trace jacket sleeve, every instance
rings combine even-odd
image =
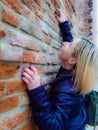
[[[40,130],[64,130],[64,123],[66,120],[66,123],[71,113],[71,109],[74,109],[77,104],[76,104],[77,102],[71,99],[73,98],[67,96],[66,97],[64,92],[64,94],[62,93],[58,94],[53,97],[55,99],[51,100],[49,97],[44,87],[45,86],[41,86],[37,88],[29,91],[28,92],[30,98],[31,106],[32,104],[33,115],[36,122]],[[69,95],[68,91],[66,94],[67,95]]]
[[[66,42],[72,42],[73,41],[73,37],[71,31],[70,25],[69,21],[65,21],[65,22],[59,24],[59,25],[63,39],[63,43],[64,42],[68,41]]]

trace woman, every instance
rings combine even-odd
[[[55,15],[60,24],[59,23],[62,34],[64,43],[62,47],[59,52],[59,56],[61,60],[62,64],[62,65],[54,81],[50,83],[52,87],[50,93],[51,94],[47,94],[44,85],[40,85],[40,76],[37,71],[33,66],[30,66],[30,69],[25,67],[24,68],[22,72],[22,79],[26,82],[28,89],[28,93],[32,107],[34,118],[40,130],[84,130],[87,120],[87,115],[85,101],[85,94],[89,92],[93,89],[95,85],[97,80],[96,77],[98,68],[98,52],[96,46],[91,42],[83,38],[74,40],[73,39],[70,28],[69,22],[67,20],[67,16],[65,12],[59,9],[58,8]]]

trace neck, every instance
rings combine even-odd
[[[73,65],[71,65],[65,62],[62,62],[62,67],[66,69],[71,70],[73,67]]]

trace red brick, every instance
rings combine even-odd
[[[60,39],[60,34],[57,34],[55,30],[54,32],[52,29],[50,29],[48,30],[49,34],[49,37],[50,35],[51,39],[53,39],[59,42],[61,42]],[[57,44],[60,45],[60,43]]]
[[[35,13],[39,18],[43,19],[44,15],[44,12],[39,8],[37,8],[35,12]]]
[[[35,1],[40,7],[41,8],[45,11],[46,11],[45,1],[43,0],[35,0]]]
[[[39,74],[42,74],[43,70],[40,66],[35,66],[36,70],[37,69]]]
[[[61,43],[62,42],[59,43],[58,41],[54,40],[53,39],[51,43],[54,48],[59,49],[60,49]]]
[[[40,25],[40,21],[39,23],[38,20],[35,14],[35,10],[31,10],[26,6],[24,4],[24,8],[22,9],[24,9],[23,13],[25,17],[26,17],[31,21],[36,24],[37,24],[38,27]]]
[[[37,58],[35,54],[27,52],[24,52],[23,55],[23,62],[30,63],[36,63],[34,64],[38,63],[37,60]]]
[[[46,64],[47,63],[47,59],[46,56],[42,55],[39,55],[37,58],[37,63],[40,64]]]
[[[57,28],[58,27],[58,23],[53,12],[52,14],[50,9],[49,11],[48,9],[48,15],[53,22],[56,23]]]
[[[50,49],[50,53],[51,55],[55,55],[55,53],[54,49]]]
[[[0,78],[13,78],[14,77],[16,73],[19,68],[19,66],[18,65],[10,64],[0,64]]]
[[[35,3],[31,0],[23,0],[24,4],[29,8],[32,10],[35,10],[36,8],[36,7]]]
[[[15,114],[13,114],[13,115],[6,118],[2,120],[0,120],[0,129],[5,130],[11,130],[27,119],[31,117],[31,111],[29,110],[24,110],[26,111],[19,112]]]
[[[44,32],[44,42],[49,45],[51,44],[51,40],[48,35],[47,36]]]
[[[1,0],[5,5],[11,8],[17,12],[21,14],[22,12],[22,7],[19,1],[20,0]]]
[[[0,26],[0,41],[6,34],[6,30],[5,26],[1,25]]]
[[[2,8],[2,21],[7,23],[13,26],[17,27],[18,25],[18,18],[16,14],[12,11],[6,7],[4,5]]]
[[[19,92],[22,92],[27,90],[27,87],[25,83],[21,80],[15,80],[13,81],[9,81],[8,84],[7,94],[11,94]]]
[[[88,28],[84,28],[80,30],[83,32],[84,32],[88,33],[89,31],[89,29]]]
[[[53,4],[55,8],[60,8],[59,4],[57,0],[51,0],[51,1]]]
[[[60,65],[61,63],[62,62],[58,59],[53,59],[55,60],[52,60],[51,64]]]
[[[7,61],[16,61],[20,62],[23,54],[22,50],[23,51],[21,48],[10,46],[6,44],[0,44],[0,60]]]
[[[37,41],[39,40],[34,39],[31,37],[21,33],[19,32],[11,31],[9,32],[10,40],[11,45],[18,46],[28,49],[36,51],[40,51],[40,42]]]
[[[43,72],[47,74],[53,73],[54,72],[54,68],[50,68],[46,67],[48,68],[44,68]]]
[[[1,98],[4,94],[5,82],[0,82],[0,96]]]
[[[30,21],[27,21],[29,20],[23,17],[21,17],[20,20],[20,24],[19,25],[20,29],[24,31],[32,36],[33,36],[39,39],[39,40],[43,40],[43,33],[41,27],[38,26],[34,24]]]
[[[18,98],[19,97],[14,96],[12,97],[5,98],[0,100],[0,113],[4,113],[5,112],[13,109],[17,107],[19,103]]]
[[[50,10],[47,12],[49,12],[47,18],[45,19],[45,23],[46,21],[48,25],[56,32],[60,29],[58,29],[58,25],[53,19],[52,20],[50,16],[52,15]],[[55,19],[56,21],[56,18]]]
[[[43,70],[40,66],[34,66],[37,70],[39,74],[42,74]],[[28,68],[30,67],[28,66],[24,66]]]

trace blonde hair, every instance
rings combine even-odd
[[[97,74],[98,76],[98,50],[96,46],[91,42],[88,40],[84,38],[82,38],[77,45],[75,49],[74,57],[76,58],[77,62],[75,66],[75,71],[73,76],[74,80],[74,84],[73,89],[76,91],[80,92],[80,94],[85,94],[90,92],[95,86],[98,80],[97,77],[98,79]]]

